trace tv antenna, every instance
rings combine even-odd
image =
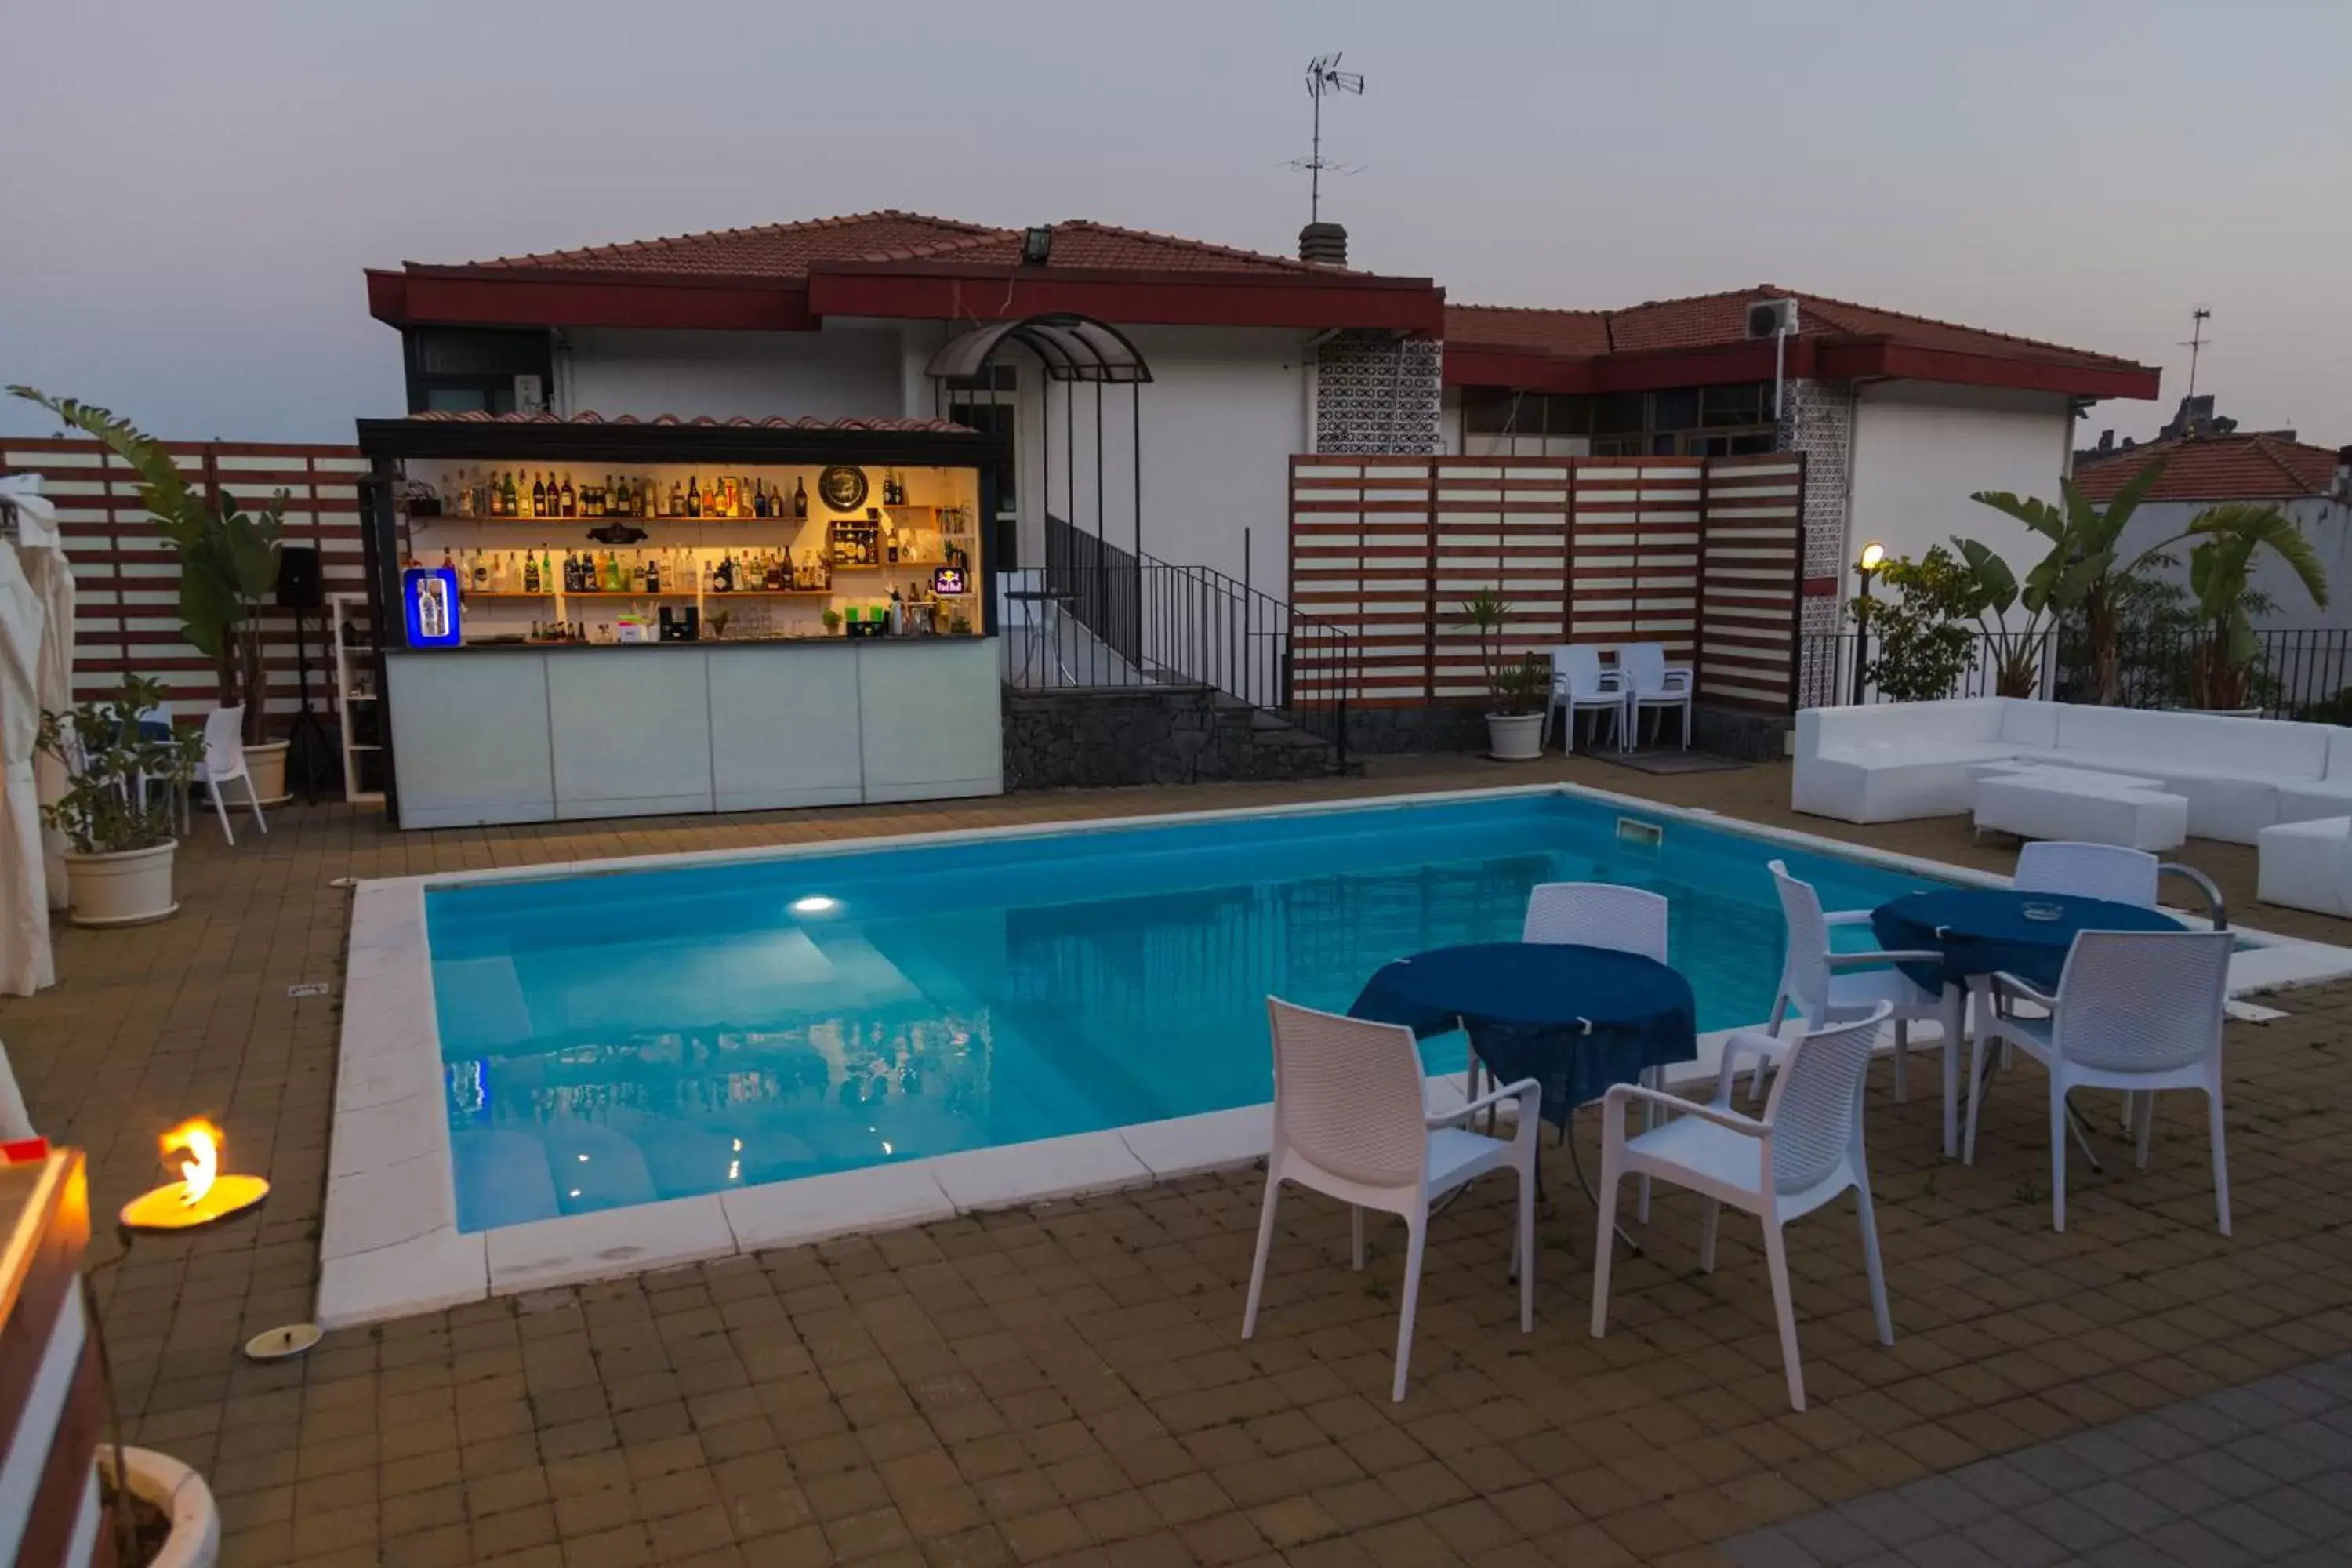
[[[2202,347],[2210,342],[2202,337],[2204,323],[2210,319],[2212,312],[2210,308],[2200,305],[2192,309],[2192,339],[2179,342],[2177,345],[2191,348],[2191,359],[2188,384],[2188,395],[2192,399],[2195,395],[2198,364]]]
[[[1312,103],[1312,139],[1310,158],[1292,161],[1289,166],[1310,173],[1310,222],[1319,221],[1319,180],[1326,169],[1339,175],[1358,172],[1356,168],[1327,162],[1320,154],[1320,111],[1325,96],[1337,93],[1362,94],[1366,85],[1361,74],[1339,69],[1343,50],[1312,58],[1306,72],[1306,81]]]

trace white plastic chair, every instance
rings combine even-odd
[[[1548,734],[1553,715],[1563,717],[1563,750],[1572,754],[1577,714],[1589,711],[1612,715],[1612,737],[1621,751],[1624,748],[1625,686],[1621,672],[1602,667],[1598,647],[1589,645],[1570,645],[1554,648],[1550,656],[1552,670],[1551,696],[1545,728]],[[1599,742],[1597,721],[1592,743]]]
[[[203,755],[195,769],[195,781],[205,784],[215,808],[226,839],[233,847],[235,843],[222,786],[230,782],[243,781],[257,825],[265,835],[268,832],[257,790],[246,765],[243,739],[243,704],[235,707],[215,709],[206,715],[203,733]]]
[[[1664,896],[1643,889],[1609,883],[1563,882],[1538,884],[1531,890],[1521,939],[1523,942],[1579,944],[1635,953],[1664,963],[1668,962],[1669,902]],[[1650,1184],[1643,1180],[1636,1205],[1638,1220],[1647,1223],[1650,1207]],[[1654,1069],[1643,1075],[1645,1085],[1658,1087]],[[1655,1122],[1656,1108],[1647,1108],[1648,1125]]]
[[[1625,702],[1630,728],[1621,722],[1621,750],[1629,750],[1640,741],[1640,715],[1646,710],[1679,710],[1681,717],[1681,742],[1684,749],[1690,748],[1693,672],[1686,667],[1667,664],[1663,643],[1637,643],[1622,646],[1618,654],[1618,666],[1626,682]]]
[[[1995,1017],[1984,1034],[2042,1062],[2050,1073],[2053,1229],[2065,1229],[2066,1095],[2077,1086],[2117,1089],[2147,1097],[2141,1105],[2137,1160],[2143,1169],[2148,1161],[2157,1089],[2196,1089],[2206,1093],[2220,1232],[2231,1235],[2223,1107],[2222,1044],[2229,961],[2235,939],[2229,931],[2084,931],[2075,935],[2054,997],[2011,974],[1996,977],[2001,989],[2048,1008],[2048,1018]],[[1971,1095],[1967,1132],[1969,1156],[1973,1158],[1981,1100],[1981,1092]],[[1981,1037],[1971,1053],[1971,1081],[1987,1041]]]
[[[1243,1325],[1243,1339],[1255,1335],[1282,1183],[1292,1182],[1352,1205],[1352,1268],[1364,1268],[1363,1211],[1367,1206],[1403,1216],[1409,1235],[1391,1399],[1402,1401],[1405,1391],[1432,1199],[1491,1171],[1514,1170],[1519,1184],[1512,1258],[1519,1284],[1522,1332],[1533,1331],[1533,1233],[1540,1089],[1535,1079],[1524,1079],[1440,1116],[1427,1116],[1420,1051],[1409,1028],[1309,1010],[1268,997],[1276,1079],[1273,1134],[1262,1213]],[[1507,1141],[1469,1131],[1462,1124],[1491,1106],[1517,1101],[1516,1134]]]
[[[1814,887],[1790,875],[1782,860],[1769,863],[1784,917],[1786,945],[1782,973],[1767,1027],[1776,1037],[1791,1009],[1813,1029],[1850,1020],[1884,1005],[1894,1021],[1895,1095],[1899,1103],[1908,1099],[1909,1025],[1916,1021],[1935,1021],[1943,1035],[1944,1121],[1943,1146],[1947,1158],[1958,1152],[1959,1002],[1956,994],[1924,990],[1894,964],[1903,962],[1941,963],[1941,952],[1927,950],[1832,951],[1830,929],[1868,924],[1870,910],[1823,911]]]
[[[1864,1018],[1812,1032],[1787,1045],[1786,1060],[1760,1119],[1742,1115],[1730,1105],[1738,1058],[1746,1052],[1779,1049],[1782,1043],[1753,1031],[1738,1033],[1727,1040],[1714,1101],[1703,1106],[1642,1087],[1615,1085],[1606,1096],[1591,1328],[1595,1339],[1605,1335],[1619,1184],[1627,1174],[1651,1175],[1703,1194],[1700,1268],[1712,1273],[1722,1204],[1759,1216],[1791,1406],[1801,1412],[1806,1406],[1782,1227],[1853,1188],[1856,1193],[1865,1268],[1880,1343],[1893,1344],[1893,1332],[1874,1222],[1864,1135],[1864,1083],[1877,1031],[1890,1012],[1883,1003]],[[1636,1099],[1677,1111],[1664,1126],[1628,1139],[1624,1109]]]
[[[2138,849],[2104,844],[2059,841],[2029,841],[2021,847],[2011,884],[2020,890],[2095,898],[2146,908],[2157,907],[2159,862],[2155,855]]]

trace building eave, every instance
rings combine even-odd
[[[2093,366],[2035,359],[1930,349],[1889,339],[1808,334],[1789,339],[1783,371],[1790,377],[1839,381],[1907,380],[2015,389],[2090,398],[2150,399],[2158,395],[2160,373],[2157,368],[2126,364]],[[1576,355],[1505,345],[1448,342],[1444,358],[1444,379],[1451,386],[1555,393],[1638,391],[1770,380],[1775,373],[1775,343],[1768,339],[1714,346]]]

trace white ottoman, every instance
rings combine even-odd
[[[2258,898],[2265,903],[2340,916],[2352,916],[2352,817],[2336,817],[2276,825],[2261,830],[2258,838]]]
[[[2092,842],[2157,851],[2179,847],[2187,837],[2188,802],[2184,797],[2162,792],[2150,780],[2065,767],[2040,766],[1978,777],[1971,787],[1976,828],[2004,831],[2027,838]]]

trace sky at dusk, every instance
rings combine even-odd
[[[349,440],[352,417],[401,412],[397,336],[364,312],[362,267],[448,261],[893,206],[1013,226],[1078,216],[1286,253],[1307,215],[1305,61],[1337,47],[1370,85],[1327,112],[1327,155],[1361,169],[1327,185],[1326,214],[1349,226],[1355,266],[1436,278],[1454,302],[1601,307],[1769,282],[2161,363],[2163,403],[2103,404],[2084,426],[2149,436],[2184,387],[2191,306],[2213,310],[2200,384],[2248,427],[2293,426],[2322,445],[2351,441],[2352,6],[2340,0],[2107,4],[1387,4],[785,5],[588,0],[377,5],[0,3],[0,377],[109,404],[167,437]],[[45,416],[8,403],[0,432],[43,433]]]

